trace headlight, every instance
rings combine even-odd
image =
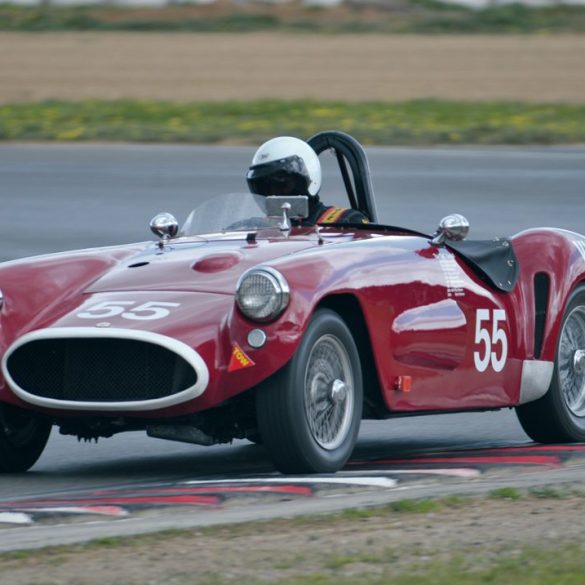
[[[252,320],[262,322],[273,320],[284,311],[288,304],[290,293],[288,284],[283,276],[277,271],[269,267],[253,268],[242,275],[237,285],[236,296],[237,305],[245,316]]]

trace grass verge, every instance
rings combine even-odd
[[[561,5],[546,7],[529,7],[519,4],[496,5],[479,10],[433,0],[395,0],[389,3],[349,3],[333,8],[308,7],[301,1],[272,5],[264,3],[242,4],[218,0],[214,3],[195,6],[177,3],[171,6],[151,9],[93,5],[87,6],[18,6],[0,3],[0,31],[117,31],[249,32],[256,31],[279,31],[339,33],[501,33],[585,33],[585,7]]]
[[[536,492],[504,488],[493,492],[485,498],[452,496],[439,499],[402,500],[382,507],[340,512],[332,515],[294,518],[190,530],[177,530],[133,537],[104,538],[82,545],[48,547],[40,550],[0,554],[0,575],[11,584],[48,583],[98,585],[140,584],[147,574],[149,582],[178,585],[215,584],[263,585],[270,583],[289,585],[388,585],[470,585],[476,583],[511,585],[571,585],[585,582],[585,544],[576,525],[573,531],[562,536],[557,531],[584,508],[585,498],[580,491],[547,487]]]
[[[526,144],[585,143],[585,104],[531,104],[504,102],[461,102],[430,100],[417,100],[397,103],[377,102],[350,103],[305,100],[299,101],[266,100],[246,102],[181,103],[131,100],[111,101],[88,100],[77,102],[54,101],[0,105],[0,140],[39,141],[96,141],[257,144],[276,135],[292,135],[305,138],[321,130],[334,129],[348,132],[367,145],[500,144]]]

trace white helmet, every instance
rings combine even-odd
[[[322,173],[319,158],[309,144],[297,138],[285,136],[271,139],[260,146],[254,156],[247,174],[247,180],[251,193],[267,196],[272,195],[316,195],[320,190]]]

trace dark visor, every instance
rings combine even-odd
[[[275,195],[308,195],[309,178],[307,169],[302,159],[296,155],[290,157],[252,166],[247,173],[247,181],[251,192],[257,194],[266,196]]]

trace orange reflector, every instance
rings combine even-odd
[[[405,392],[410,392],[412,388],[412,376],[397,376],[395,383],[395,390]]]
[[[232,372],[249,367],[254,366],[255,364],[252,359],[248,357],[238,344],[234,343],[232,353],[228,367],[228,372]]]

